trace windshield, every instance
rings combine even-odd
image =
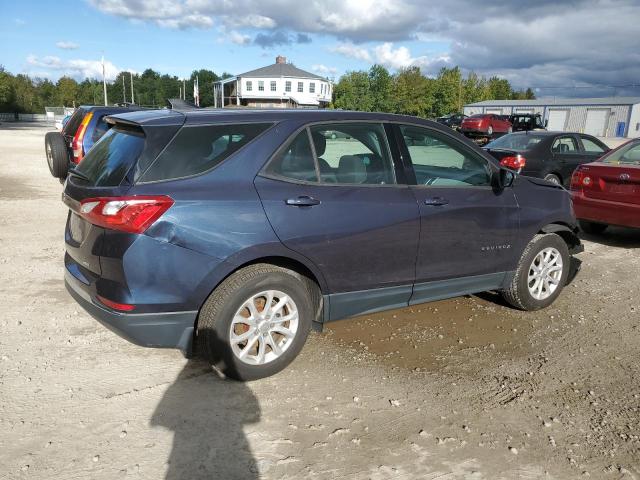
[[[534,135],[528,134],[524,135],[520,134],[507,134],[487,144],[486,149],[504,149],[518,151],[518,152],[531,150],[543,140],[543,137],[539,135]]]
[[[118,186],[122,181],[143,150],[145,141],[144,135],[140,132],[120,129],[115,127],[110,130],[92,147],[76,169],[87,178],[88,183],[93,186]]]
[[[632,141],[607,155],[600,160],[604,163],[613,164],[640,165],[640,141]]]

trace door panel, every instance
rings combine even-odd
[[[482,155],[470,149],[455,138],[427,128],[401,125],[397,127],[397,136],[401,144],[401,151],[416,179],[417,185],[411,187],[420,208],[421,226],[420,241],[416,266],[416,283],[411,303],[429,299],[433,292],[428,288],[422,288],[421,283],[464,277],[484,275],[513,270],[520,252],[514,251],[519,219],[519,211],[512,188],[497,192],[491,187],[491,174],[494,168]]]
[[[568,186],[573,172],[577,167],[591,159],[579,148],[579,141],[576,136],[568,134],[556,138],[552,144],[552,152],[554,159],[559,167],[564,186]]]
[[[418,205],[408,186],[353,186],[310,184],[299,184],[258,176],[254,182],[261,198],[268,218],[280,240],[289,248],[309,258],[323,272],[331,293],[371,289],[400,285],[410,285],[414,282],[416,256],[420,225]],[[307,197],[321,202],[313,206],[287,205],[286,200]]]

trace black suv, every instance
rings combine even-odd
[[[104,120],[109,115],[140,110],[141,108],[133,105],[125,106],[84,106],[78,107],[60,132],[48,132],[45,137],[45,148],[47,161],[51,174],[62,181],[66,177],[69,168],[77,165],[89,150],[108,130],[112,126]]]
[[[512,124],[512,132],[520,131],[547,130],[543,122],[540,114],[531,114],[527,113],[525,114],[521,113],[519,114],[513,114],[508,117],[508,119]]]
[[[459,129],[463,120],[468,116],[460,113],[454,113],[445,116],[439,117],[436,120],[437,122],[450,127],[455,130]]]

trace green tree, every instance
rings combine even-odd
[[[434,108],[433,115],[439,116],[461,111],[464,103],[463,98],[463,88],[462,75],[459,67],[453,68],[443,68],[441,69],[435,82],[434,97]]]
[[[58,81],[56,85],[56,103],[60,106],[77,106],[78,86],[77,82],[73,79],[69,77],[63,76]]]
[[[394,111],[397,113],[425,117],[432,115],[433,105],[433,81],[422,75],[418,67],[409,67],[398,72],[395,77],[394,81],[395,88]]]
[[[377,64],[372,66],[368,73],[369,77],[369,83],[372,100],[371,111],[386,112],[392,112],[394,109],[394,82],[393,78],[387,69],[380,65]]]
[[[369,74],[363,71],[354,71],[344,74],[334,88],[334,107],[347,110],[372,111],[374,102],[371,90]]]
[[[15,101],[14,78],[10,73],[6,71],[4,67],[0,64],[0,111],[5,112],[13,112],[15,109]]]

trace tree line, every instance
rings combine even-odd
[[[103,82],[87,78],[79,82],[69,76],[63,76],[54,83],[50,79],[34,78],[24,74],[13,75],[0,66],[0,112],[43,113],[45,108],[58,106],[73,107],[81,105],[104,105]],[[184,82],[176,76],[161,74],[151,69],[146,69],[140,74],[133,74],[134,100],[137,105],[153,107],[166,107],[168,98],[178,98]],[[226,72],[219,75],[210,70],[202,69],[192,71],[190,78],[185,80],[186,99],[193,102],[193,84],[197,76],[199,83],[200,106],[212,106],[214,102],[213,95],[213,82],[232,76]],[[131,73],[121,71],[114,80],[107,83],[107,97],[109,104],[131,102]]]
[[[535,99],[534,92],[530,89],[515,91],[507,80],[496,77],[484,78],[472,72],[464,76],[459,68],[442,68],[434,79],[423,75],[418,67],[409,67],[392,74],[382,65],[374,65],[367,71],[351,71],[342,76],[334,87],[333,107],[342,109],[366,111],[376,111],[411,115],[422,117],[436,117],[462,111],[462,106],[466,104],[486,100],[515,99]]]
[[[443,68],[434,79],[422,74],[418,67],[410,67],[392,74],[382,65],[374,65],[367,71],[351,71],[342,76],[335,85],[332,107],[351,110],[390,112],[425,117],[435,117],[454,112],[459,112],[464,104],[485,100],[504,99],[534,99],[533,90],[515,91],[507,80],[496,77],[484,78],[472,72],[464,76],[459,68]],[[79,82],[65,75],[54,83],[50,79],[32,78],[24,74],[13,75],[0,66],[0,112],[43,113],[46,106],[73,106],[104,103],[102,82],[94,79],[85,79]],[[140,74],[133,74],[134,98],[136,104],[151,107],[165,107],[169,98],[178,98],[183,82],[178,77],[146,69]],[[195,78],[199,79],[200,106],[205,107],[214,105],[213,82],[232,76],[226,72],[219,75],[210,70],[202,69],[192,71],[190,78],[184,82],[187,100],[193,101],[193,85]],[[131,73],[121,71],[114,80],[107,83],[107,95],[109,103],[131,102]]]

